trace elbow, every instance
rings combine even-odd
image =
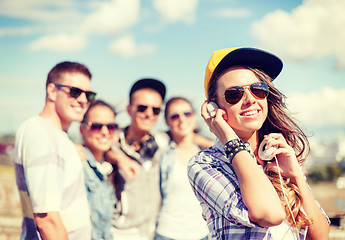
[[[255,210],[249,213],[249,217],[251,221],[257,224],[262,227],[269,227],[276,226],[282,223],[286,218],[286,214],[283,208],[281,208],[276,210],[268,209],[265,211],[255,211]]]
[[[316,225],[315,226],[313,222],[308,228],[306,239],[309,240],[324,239],[328,239],[329,235],[330,227],[328,223],[328,222],[325,221],[323,224]]]

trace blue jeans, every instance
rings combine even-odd
[[[157,233],[155,233],[154,240],[175,240],[171,238],[170,238],[160,235]],[[199,240],[208,240],[208,236],[205,237]]]

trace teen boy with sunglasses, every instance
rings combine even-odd
[[[131,119],[131,124],[127,127],[118,131],[119,140],[112,149],[117,152],[126,155],[117,159],[117,164],[119,168],[119,172],[115,177],[114,182],[116,186],[116,193],[118,200],[113,220],[113,238],[122,240],[131,239],[145,240],[152,239],[155,227],[156,219],[160,206],[159,167],[160,153],[168,144],[168,136],[164,133],[151,131],[158,119],[165,95],[166,89],[163,83],[155,79],[141,79],[134,83],[130,91],[129,96],[130,101],[127,107],[127,111]],[[133,164],[136,174],[136,178],[129,178],[123,171],[122,164]]]
[[[82,164],[75,148],[67,134],[68,129],[73,121],[81,121],[90,103],[95,97],[96,93],[91,91],[91,74],[87,67],[76,62],[60,62],[48,74],[46,85],[46,101],[42,112],[38,115],[32,117],[24,122],[17,131],[15,146],[15,166],[16,178],[21,200],[23,214],[23,218],[21,239],[57,239],[61,240],[68,239],[91,239],[91,230],[89,210],[84,183]]]

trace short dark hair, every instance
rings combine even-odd
[[[51,83],[57,83],[61,77],[61,75],[68,72],[69,73],[79,73],[83,74],[89,78],[91,81],[92,75],[88,68],[84,65],[77,62],[64,61],[59,63],[52,68],[48,74],[46,83],[46,87]]]
[[[166,92],[166,88],[164,84],[160,81],[156,79],[150,78],[144,78],[135,82],[131,88],[129,95],[130,103],[131,105],[132,101],[132,96],[136,91],[147,88],[151,89],[159,93],[163,101],[164,101],[165,96]]]

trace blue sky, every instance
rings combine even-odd
[[[345,1],[339,0],[276,1],[272,0],[94,0],[63,0],[57,1],[35,0],[0,0],[0,134],[14,133],[21,122],[42,110],[45,96],[45,84],[47,73],[57,63],[65,60],[78,61],[87,65],[93,74],[92,84],[99,97],[111,103],[120,111],[124,110],[128,100],[128,92],[133,82],[142,77],[152,77],[160,79],[168,86],[167,97],[181,95],[191,99],[198,110],[204,98],[203,84],[204,69],[213,51],[223,48],[244,46],[261,48],[272,52],[281,57],[284,63],[283,71],[274,84],[288,97],[287,103],[291,111],[304,127],[309,135],[314,133],[315,137],[337,138],[338,134],[345,131],[345,17],[343,13]],[[121,112],[117,119],[121,126],[125,126],[129,121],[126,112]],[[162,118],[156,128],[165,129]],[[200,119],[200,127],[204,126]],[[73,125],[71,133],[75,132]]]

